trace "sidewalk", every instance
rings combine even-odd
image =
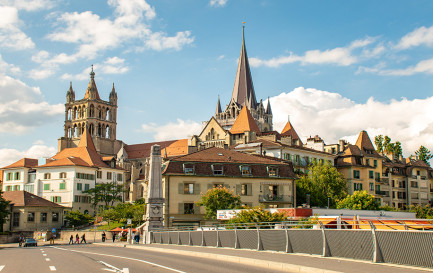
[[[227,261],[251,265],[253,264],[259,267],[275,270],[281,270],[289,272],[315,272],[332,273],[343,272],[354,273],[377,272],[385,273],[422,272],[433,272],[433,269],[427,269],[416,267],[396,265],[392,264],[374,263],[368,261],[364,261],[336,258],[325,258],[317,255],[280,253],[280,252],[261,251],[238,249],[207,247],[171,245],[155,244],[148,245],[138,244],[126,244],[125,242],[107,243],[94,243],[94,245],[103,246],[107,246],[122,247],[155,251],[165,253],[169,252],[181,255],[193,256]]]

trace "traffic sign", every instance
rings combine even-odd
[[[52,228],[52,233],[56,233],[56,228]]]
[[[127,225],[131,225],[132,224],[132,220],[131,219],[127,219]]]

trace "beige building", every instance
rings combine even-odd
[[[281,207],[294,207],[296,203],[296,197],[295,182],[296,176],[290,163],[285,163],[279,160],[257,155],[250,155],[230,150],[214,147],[172,159],[164,164],[163,175],[163,192],[166,203],[164,215],[166,225],[172,226],[187,225],[197,225],[207,223],[203,218],[205,212],[204,207],[196,207],[195,202],[199,200],[202,193],[217,186],[223,186],[241,196],[241,200],[244,205],[253,206],[263,205],[274,208]]]
[[[59,229],[65,224],[63,218],[64,210],[68,208],[49,201],[25,191],[12,191],[8,192],[4,192],[2,197],[6,200],[11,202],[9,208],[10,206],[11,213],[3,228],[4,231],[10,231],[14,232],[23,231],[51,230],[53,228]]]

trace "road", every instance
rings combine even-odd
[[[63,272],[84,272],[88,273],[95,272],[121,272],[125,273],[140,272],[156,272],[160,273],[185,272],[191,273],[196,272],[236,272],[263,273],[263,269],[252,266],[198,257],[189,257],[182,255],[144,250],[139,250],[127,248],[87,245],[61,245],[57,246],[51,246],[20,248],[16,247],[10,248],[4,248],[0,250],[0,273],[35,272],[50,272],[54,271]]]

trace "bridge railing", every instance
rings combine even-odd
[[[375,223],[371,221],[359,221],[355,224],[343,223],[340,229],[331,228],[320,221],[289,221],[277,223],[256,223],[229,225],[216,225],[212,226],[171,228],[163,230],[150,232],[151,243],[212,247],[220,247],[240,249],[249,249],[261,251],[278,251],[288,253],[301,253],[319,255],[326,257],[337,257],[416,266],[433,268],[433,232],[426,228],[432,226],[429,222],[414,223],[409,226],[420,230],[411,230],[398,223],[394,224]]]

